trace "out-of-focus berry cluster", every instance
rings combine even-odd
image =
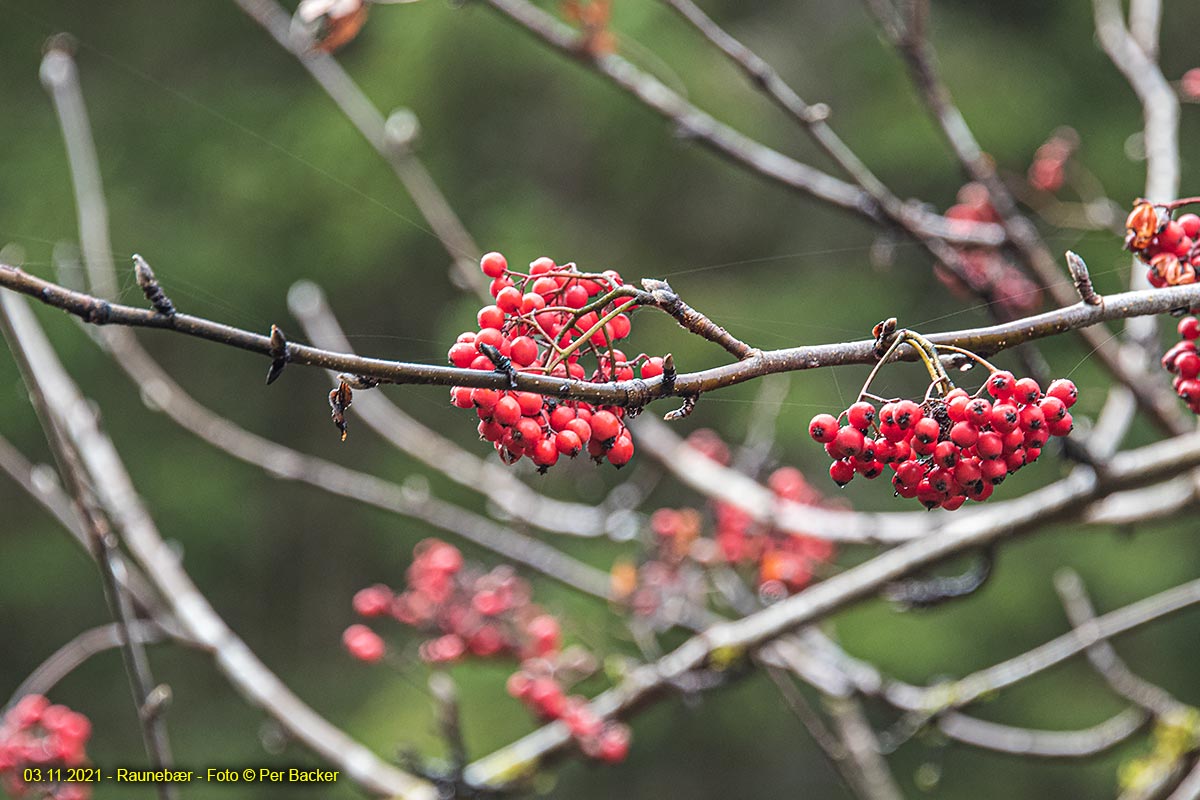
[[[687,606],[703,606],[709,588],[703,574],[709,567],[726,566],[749,573],[762,598],[770,602],[805,588],[835,553],[834,545],[825,539],[782,531],[724,500],[711,499],[706,514],[696,508],[660,508],[652,514],[649,522],[651,539],[648,557],[639,565],[619,561],[612,572],[614,595],[624,600],[635,614],[661,623],[656,627],[667,627],[687,615]],[[770,473],[766,483],[778,499],[806,505],[824,505],[824,500],[795,467],[782,466]],[[729,448],[715,432],[701,428],[687,437],[690,445],[708,458],[727,467],[731,460]]]
[[[487,570],[466,562],[457,548],[440,540],[428,539],[418,544],[406,576],[406,586],[399,593],[384,585],[369,586],[356,593],[351,604],[359,616],[371,619],[389,618],[430,635],[419,647],[420,658],[430,664],[444,665],[470,658],[506,658],[520,660],[520,668],[508,680],[508,691],[541,719],[561,719],[567,723],[584,753],[610,763],[623,760],[628,750],[631,732],[622,724],[603,720],[594,714],[583,697],[567,695],[567,687],[595,671],[594,657],[578,647],[563,648],[560,621],[533,603],[529,584],[506,565]],[[380,662],[389,651],[383,637],[361,622],[346,629],[342,642],[353,657],[368,663]]]
[[[1042,303],[1041,290],[1014,265],[1001,250],[989,247],[961,246],[956,248],[964,274],[956,274],[942,265],[937,266],[936,275],[950,289],[961,296],[990,298],[1006,315],[1013,317],[1024,316],[1039,310]],[[963,186],[958,193],[957,203],[946,210],[945,217],[952,221],[997,223],[1001,220],[991,202],[987,189],[979,183],[970,183]]]
[[[42,695],[26,695],[7,712],[0,723],[0,786],[13,797],[45,798],[49,800],[86,800],[92,795],[87,784],[56,782],[27,783],[25,777],[27,769],[38,770],[47,781],[52,769],[69,769],[87,764],[86,745],[91,735],[91,724],[86,716],[61,705],[53,705]]]

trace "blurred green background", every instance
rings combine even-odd
[[[0,242],[19,246],[28,270],[51,277],[53,244],[77,237],[70,178],[52,107],[36,76],[44,39],[60,30],[73,33],[107,191],[117,263],[144,253],[181,309],[265,332],[273,321],[294,332],[284,301],[289,285],[305,277],[322,284],[360,352],[440,363],[455,334],[473,323],[476,304],[448,283],[445,255],[388,169],[290,56],[229,2],[0,2],[0,158]],[[859,338],[885,315],[928,331],[984,323],[984,311],[950,295],[932,276],[924,252],[901,240],[889,267],[871,263],[877,230],[755,177],[676,137],[665,123],[594,75],[539,45],[480,4],[432,1],[378,9],[341,60],[382,110],[409,106],[422,120],[421,156],[483,248],[503,250],[518,265],[543,254],[626,275],[666,277],[693,304],[759,347]],[[61,313],[38,312],[82,389],[95,399],[161,529],[183,549],[185,566],[224,618],[305,700],[384,755],[404,745],[439,754],[423,667],[415,661],[401,673],[353,663],[339,645],[354,590],[377,581],[399,585],[413,545],[432,530],[264,474],[211,449],[147,408],[121,372]],[[1095,45],[1089,2],[934,3],[933,32],[951,88],[987,151],[1018,178],[1052,129],[1069,124],[1083,137],[1079,156],[1121,205],[1141,192],[1144,167],[1126,152],[1142,115],[1126,85]],[[861,604],[830,623],[847,648],[905,679],[921,682],[986,666],[1067,630],[1049,578],[1063,564],[1079,569],[1104,611],[1197,575],[1200,562],[1192,517],[1127,531],[1063,527],[1005,546],[993,581],[975,597],[929,614],[900,614],[880,601]],[[961,182],[959,170],[911,94],[901,66],[857,3],[716,2],[704,7],[776,66],[806,99],[830,103],[836,129],[897,193],[947,207]],[[635,718],[632,757],[614,769],[570,762],[535,784],[551,797],[844,797],[845,792],[767,680],[756,675],[693,703],[671,698]],[[248,428],[314,454],[398,481],[423,469],[355,423],[342,445],[328,420],[325,375],[295,368],[267,390],[263,359],[176,336],[144,332],[139,337],[193,395]],[[0,698],[70,636],[107,620],[96,568],[15,485],[0,482]],[[827,167],[810,142],[660,3],[616,0],[613,21],[626,55],[737,127],[802,159]],[[890,759],[907,796],[974,798],[1110,797],[1120,763],[1148,749],[1142,738],[1092,762],[1048,764],[998,757],[919,737]],[[195,767],[312,761],[299,746],[266,754],[271,725],[238,699],[203,656],[165,647],[152,653],[157,676],[175,689],[169,727],[179,762]],[[983,717],[1014,724],[1063,729],[1095,724],[1122,706],[1078,660],[1019,686],[976,710]],[[104,767],[145,763],[118,653],[111,652],[79,669],[52,694],[94,719],[93,759]],[[796,375],[779,422],[778,461],[797,464],[829,492],[824,455],[803,434],[811,415],[840,405],[866,374],[859,368]],[[457,666],[469,750],[481,756],[534,726],[502,687],[509,665]],[[1195,703],[1198,618],[1188,613],[1122,639],[1121,650],[1137,671]],[[565,618],[568,638],[606,654],[638,652],[604,606],[534,577],[538,599]],[[8,354],[0,357],[0,432],[39,462],[50,456]],[[1102,292],[1126,282],[1129,263],[1114,235],[1045,229],[1056,253],[1070,246],[1087,258]],[[711,425],[736,442],[758,409],[752,384],[707,397],[680,431]],[[479,453],[471,421],[447,406],[444,389],[386,389],[409,412]],[[686,370],[719,363],[723,354],[646,315],[634,329],[634,351],[673,352]],[[1044,346],[1054,369],[1081,384],[1077,419],[1099,410],[1107,383],[1074,339]],[[1168,78],[1194,65],[1200,5],[1168,1],[1162,51]],[[531,481],[557,497],[596,501],[623,475],[578,462]],[[1069,466],[1052,454],[999,491],[1009,498],[1062,474]],[[555,540],[575,555],[604,568],[637,545]],[[1184,193],[1195,192],[1198,113],[1184,107]],[[195,786],[184,797],[287,797],[303,790]],[[843,495],[860,508],[894,507],[883,486],[854,484]],[[645,506],[697,504],[699,499],[667,479]],[[481,511],[479,497],[431,475],[434,492]],[[101,787],[96,797],[150,797],[151,790]],[[937,786],[918,788],[913,777],[922,766],[942,774]],[[391,641],[411,654],[417,639],[393,628]],[[355,797],[347,782],[309,796]],[[893,717],[871,709],[881,727]]]

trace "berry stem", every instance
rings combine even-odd
[[[556,366],[570,357],[573,353],[590,340],[593,335],[604,329],[604,325],[636,303],[638,299],[634,298],[613,309],[603,316],[590,328],[585,332],[579,335],[568,347],[557,353],[553,361],[547,364],[547,373],[551,373]],[[569,326],[566,330],[572,330]]]
[[[988,370],[990,374],[998,371],[1000,369],[982,357],[968,350],[952,345],[932,345],[937,350],[954,353],[965,356],[980,364]]]

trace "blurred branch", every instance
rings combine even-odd
[[[893,549],[740,620],[713,625],[656,662],[634,670],[620,685],[601,694],[590,704],[594,712],[606,718],[624,714],[659,695],[689,671],[703,668],[714,652],[734,653],[757,647],[786,632],[811,623],[876,592],[897,577],[966,549],[1015,535],[1034,526],[1058,518],[1086,504],[1090,494],[1101,491],[1091,470],[1079,467],[1063,484],[1030,493],[1025,511],[1015,510],[1001,518],[988,512]],[[946,704],[963,705],[1026,678],[1075,655],[1101,639],[1111,637],[1200,602],[1200,583],[1197,579],[1098,618],[1094,626],[1070,632],[1024,654],[933,690]],[[465,779],[474,786],[493,786],[516,768],[531,766],[568,745],[571,739],[565,725],[554,722],[467,767]],[[1186,467],[1200,462],[1200,433],[1123,454],[1113,461],[1112,482],[1152,480],[1179,467],[1166,465],[1186,450]]]
[[[383,116],[335,58],[305,42],[298,41],[292,30],[290,14],[275,0],[233,0],[241,9],[267,31],[280,46],[295,56],[372,147],[390,166],[422,215],[453,261],[456,282],[463,287],[470,287],[484,299],[489,297],[476,264],[481,251],[415,153],[413,142],[399,139]]]
[[[824,702],[849,760],[853,765],[852,776],[859,796],[867,800],[903,800],[903,796],[881,752],[878,739],[863,711],[861,703],[853,696],[842,697],[826,696]]]
[[[956,741],[992,751],[1022,757],[1032,757],[1050,759],[1077,759],[1098,756],[1126,741],[1144,728],[1149,716],[1139,708],[1128,708],[1096,726],[1078,731],[1045,731],[1009,726],[977,719],[956,712],[943,715],[938,720],[939,730]]]
[[[581,48],[579,34],[527,0],[485,0],[490,6],[552,48],[589,67],[673,124],[683,137],[696,140],[752,172],[831,205],[851,211],[877,223],[886,223],[888,219],[871,196],[863,190],[786,156],[735,130],[693,105],[657,79],[618,55],[594,55]],[[1000,245],[1005,239],[997,226],[984,223],[961,225],[936,214],[914,209],[906,213],[914,227],[928,236],[963,244]]]
[[[1091,665],[1117,694],[1158,718],[1185,713],[1190,707],[1175,699],[1168,692],[1133,673],[1120,657],[1111,643],[1106,640],[1100,640],[1086,650],[1086,655]],[[1076,572],[1065,567],[1055,575],[1054,584],[1059,594],[1071,625],[1077,629],[1083,629],[1095,623],[1096,614],[1081,578]]]
[[[145,749],[151,767],[158,772],[174,765],[164,716],[144,713],[156,686],[145,649],[131,631],[137,617],[133,602],[124,585],[117,535],[96,497],[93,478],[84,468],[82,454],[63,426],[63,421],[53,413],[47,393],[49,381],[43,379],[41,366],[31,359],[29,338],[37,327],[25,301],[11,295],[0,297],[0,329],[13,355],[51,449],[59,466],[59,471],[87,537],[88,548],[100,570],[104,597],[121,635],[121,652]],[[159,797],[167,800],[179,796],[171,782],[157,782],[156,788]]]
[[[382,761],[307,706],[282,683],[223,622],[183,570],[174,552],[161,538],[110,440],[100,431],[94,414],[64,369],[27,306],[12,295],[0,295],[0,305],[26,361],[35,366],[50,413],[70,439],[104,509],[122,533],[125,544],[169,606],[185,634],[213,654],[218,667],[247,700],[269,712],[286,730],[340,770],[350,779],[374,793],[418,800],[433,800],[433,787]]]
[[[661,377],[598,383],[518,372],[514,387],[505,373],[387,360],[333,352],[292,342],[285,344],[288,363],[334,370],[391,384],[460,386],[523,390],[560,398],[634,407],[668,396],[692,397],[771,374],[853,364],[875,363],[874,339],[755,352],[742,360],[694,373],[679,374],[668,390]],[[1098,306],[1078,302],[1060,309],[998,325],[927,335],[930,342],[957,346],[985,356],[1027,342],[1118,319],[1159,314],[1200,303],[1200,286],[1192,285],[1108,295]],[[0,286],[32,297],[93,324],[163,329],[275,358],[279,355],[271,337],[188,314],[163,315],[155,311],[114,303],[37,278],[16,267],[0,264]],[[900,360],[916,360],[917,354],[906,345],[894,357]]]
[[[22,697],[29,694],[47,694],[68,675],[96,655],[124,646],[126,631],[120,623],[109,623],[82,632],[58,649],[29,674],[13,693],[4,708],[10,708]],[[153,644],[175,638],[156,623],[150,621],[136,620],[131,622],[127,629],[132,641],[139,645]]]

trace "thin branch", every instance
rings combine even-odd
[[[754,173],[824,202],[856,213],[879,224],[888,220],[870,196],[861,189],[786,156],[737,131],[696,107],[657,79],[618,55],[593,55],[580,50],[578,33],[527,0],[485,0],[489,5],[550,47],[591,68],[671,123],[683,136],[697,141]],[[957,243],[996,246],[1004,242],[1004,237],[998,226],[980,223],[964,226],[936,214],[915,210],[911,214],[915,226],[930,236]]]
[[[874,340],[757,351],[740,361],[698,372],[677,375],[668,392],[662,377],[598,383],[518,372],[514,388],[560,398],[633,407],[667,396],[690,397],[771,374],[843,365],[875,363]],[[1092,306],[1082,303],[1002,324],[926,336],[932,343],[954,345],[985,356],[1027,342],[1113,320],[1159,314],[1200,303],[1200,286],[1192,285],[1108,295],[1100,305]],[[169,330],[273,358],[277,348],[271,337],[180,312],[170,318],[155,311],[113,303],[38,278],[14,267],[0,263],[0,286],[34,297],[48,305],[67,311],[90,323]],[[496,372],[368,358],[289,342],[286,353],[291,364],[319,367],[373,379],[384,383],[479,387],[514,389],[507,375]],[[898,352],[899,359],[912,360],[918,356],[909,346]]]
[[[1086,650],[1086,654],[1089,662],[1115,692],[1132,703],[1159,718],[1185,713],[1189,707],[1175,699],[1168,692],[1133,673],[1120,657],[1111,643],[1106,640],[1100,640]],[[1096,614],[1081,578],[1075,571],[1065,568],[1055,575],[1054,584],[1072,626],[1080,630],[1095,623]]]
[[[471,287],[484,298],[489,297],[477,265],[481,251],[415,153],[412,142],[401,140],[391,129],[400,118],[386,120],[334,57],[293,37],[289,13],[276,0],[233,0],[243,11],[262,26],[281,47],[293,54],[378,154],[387,162],[454,263],[456,281],[464,287]]]
[[[63,368],[28,307],[12,295],[0,294],[0,305],[29,363],[36,364],[49,409],[78,451],[100,501],[123,536],[123,540],[169,606],[186,635],[213,652],[218,667],[246,698],[275,717],[289,733],[371,792],[417,800],[433,800],[433,787],[386,763],[320,716],[291,692],[224,623],[183,570],[175,553],[161,538],[110,440],[100,431],[94,414]]]

